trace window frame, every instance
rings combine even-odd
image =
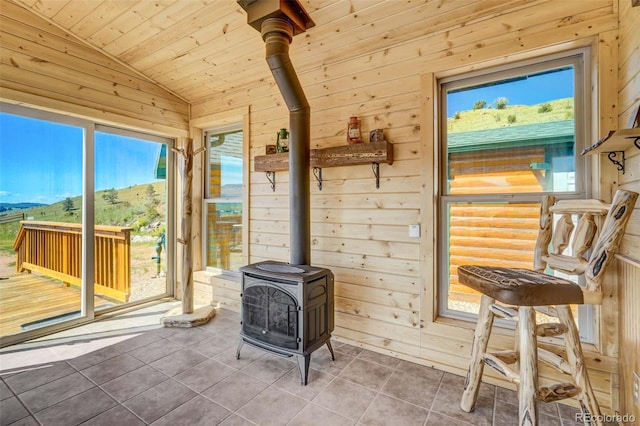
[[[436,306],[437,316],[456,320],[473,321],[477,320],[477,314],[448,309],[449,293],[449,232],[448,205],[458,202],[473,203],[494,202],[499,203],[538,202],[544,194],[553,194],[558,199],[576,199],[589,198],[591,194],[591,179],[592,171],[588,159],[579,155],[583,148],[591,144],[590,116],[591,112],[590,85],[591,80],[590,47],[577,49],[534,58],[456,75],[451,75],[438,79],[435,88],[438,94],[436,103],[438,128],[437,133],[438,174],[436,215],[438,224],[437,253],[437,289],[438,296]],[[489,194],[450,194],[447,188],[448,183],[447,110],[447,92],[453,89],[460,89],[494,81],[499,81],[525,74],[529,74],[568,65],[574,68],[574,126],[575,190],[568,192],[497,193]],[[597,340],[594,324],[594,308],[590,306],[579,306],[579,322],[581,338],[591,343]],[[499,326],[514,327],[506,321],[498,321]]]
[[[246,185],[247,185],[245,157],[246,133],[244,124],[241,120],[230,124],[202,128],[201,132],[205,155],[203,173],[204,178],[203,187],[203,201],[201,227],[202,231],[201,248],[202,261],[203,269],[209,272],[228,275],[240,278],[240,272],[237,270],[209,266],[207,261],[208,257],[207,231],[208,221],[208,208],[210,204],[223,203],[230,203],[229,199],[221,197],[209,197],[210,191],[210,179],[207,178],[210,168],[210,146],[207,140],[207,133],[217,134],[234,132],[238,131],[242,133],[242,145],[241,149],[243,162],[242,167],[242,183],[243,193],[239,200],[242,205],[242,218],[241,222],[244,228],[247,221],[246,215],[248,212],[246,204]],[[243,263],[246,263],[248,244],[245,237],[247,233],[242,231],[242,253]]]

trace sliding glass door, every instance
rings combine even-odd
[[[85,301],[84,270],[82,260],[82,231],[86,204],[83,195],[84,153],[86,127],[72,122],[53,121],[1,112],[0,117],[0,335],[5,336],[18,334],[68,320],[77,320],[90,314],[91,308]]]
[[[0,347],[93,319],[95,314],[171,294],[173,279],[172,261],[173,249],[167,242],[175,239],[172,233],[172,184],[170,139],[103,126],[87,121],[4,104],[0,113]]]
[[[96,279],[95,292],[110,299],[113,305],[144,300],[167,294],[167,186],[166,169],[167,141],[146,135],[134,134],[117,129],[98,126],[95,136],[95,187]]]

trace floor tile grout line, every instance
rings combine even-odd
[[[110,393],[99,384],[89,377],[82,373],[82,371],[76,369],[79,374],[80,374],[88,380],[92,382],[95,386],[116,402],[116,406],[120,406],[129,412],[144,423],[147,424],[144,420],[126,406],[122,400],[122,402],[115,398],[115,396]],[[92,419],[112,409],[112,407],[101,413],[99,413],[92,417]],[[124,374],[119,376],[113,379],[114,380],[129,373]],[[143,362],[143,366],[147,366],[147,364]],[[102,384],[110,383],[108,381]],[[90,420],[91,419],[87,419],[82,422]],[[72,368],[76,368],[73,365]],[[164,383],[166,381],[160,383]],[[94,365],[100,365],[96,364]],[[87,367],[90,368],[92,367]]]
[[[317,403],[315,400],[320,394],[319,392],[310,402],[310,404],[312,404],[322,408],[328,411],[341,417],[351,421],[354,418],[347,417],[342,414],[335,411],[330,408]],[[323,390],[324,390],[329,387],[329,385],[339,378],[340,377],[334,375],[332,379]],[[359,420],[355,420],[354,424],[358,424]],[[341,380],[345,380],[347,379],[340,378]],[[352,383],[354,382],[349,382]],[[365,411],[366,413],[366,408]]]
[[[124,401],[120,401],[107,390],[101,386],[113,381],[130,373],[136,370],[133,370],[113,378],[105,383],[99,384],[82,372],[85,370],[99,365],[105,362],[112,360],[118,356],[121,356],[140,349],[149,344],[155,343],[161,340],[170,340],[160,335],[159,339],[137,348],[133,348],[115,357],[109,358],[99,363],[93,364],[93,365],[82,370],[79,370],[72,365],[70,366],[73,368],[79,373],[116,402],[116,404],[120,406],[132,414],[146,424],[148,423],[124,404],[128,401],[161,384],[171,380],[187,388],[195,393],[194,397],[174,408],[171,412],[195,398],[201,394],[173,377],[177,375],[171,376],[162,371],[150,364],[171,355],[181,350],[185,349],[190,350],[187,346],[180,344],[182,348],[170,353],[165,356],[152,361],[149,363],[134,356],[136,355],[129,355],[143,364],[140,368],[148,367],[165,376],[167,378],[148,389],[146,389],[132,396]],[[166,413],[161,417],[163,417],[170,413]],[[97,414],[95,417],[105,412]],[[105,411],[106,412],[113,408],[113,407]]]
[[[439,392],[441,387],[444,380],[444,372],[440,377],[439,383],[430,405],[428,409],[427,417],[425,420],[424,425],[426,426],[428,422],[429,418],[433,412],[433,407],[435,403],[438,393]]]
[[[244,419],[249,421],[253,424],[256,424],[255,423],[246,418],[239,413],[237,412],[240,410],[244,407],[248,405],[253,401],[259,396],[261,395],[271,388],[271,387],[275,382],[271,384],[266,383],[262,380],[252,376],[248,376],[250,377],[257,380],[262,382],[263,383],[267,384],[267,386],[262,390],[255,395],[245,403],[239,407],[234,411],[232,413]]]
[[[132,396],[126,400],[121,402],[119,401],[105,389],[98,385],[99,387],[119,404],[129,411],[146,424],[146,422],[126,406],[125,403],[151,389],[154,387],[171,380],[183,386],[192,391],[196,394],[191,398],[169,412],[164,414],[161,418],[167,415],[171,412],[175,410],[197,397],[201,396],[229,411],[233,414],[236,414],[231,410],[230,410],[216,402],[212,400],[202,393],[211,387],[216,385],[214,384],[201,392],[200,392],[190,387],[186,384],[175,378],[175,377],[183,372],[177,374],[173,376],[170,376],[161,370],[144,361],[137,359],[140,361],[146,366],[166,376],[166,380],[156,384],[150,388],[143,391],[137,394]],[[214,357],[210,357],[204,356],[207,358],[205,360],[191,367],[192,368],[205,362],[209,360],[215,360]],[[241,370],[223,363],[219,363],[235,370],[233,374]],[[166,356],[170,356],[178,351],[174,351]],[[163,357],[150,362],[152,363],[161,359],[165,357]],[[121,377],[129,373],[126,373],[111,380]],[[230,376],[226,376],[219,381],[221,381],[225,379]],[[184,348],[188,349],[185,345],[180,345]],[[103,384],[109,383],[108,381]],[[188,369],[183,371],[187,371]],[[157,421],[157,419],[153,421]]]
[[[432,413],[438,393],[442,390],[444,379],[444,373],[440,378],[436,392],[429,408],[412,403],[403,399],[388,395],[382,391],[395,372],[401,371],[402,359],[392,368],[378,362],[365,358],[362,354],[367,354],[363,351],[377,352],[368,349],[360,348],[357,345],[345,344],[361,350],[355,355],[349,355],[347,352],[341,355],[348,355],[354,357],[335,375],[319,370],[317,370],[332,377],[330,381],[322,387],[314,397],[310,400],[302,399],[306,404],[292,417],[294,418],[306,407],[312,404],[342,417],[342,415],[314,402],[319,395],[339,377],[342,379],[368,390],[374,392],[373,398],[361,416],[357,420],[358,424],[362,421],[364,414],[370,409],[371,405],[379,395],[384,395],[390,398],[400,401],[405,402],[422,409],[427,409],[427,415],[424,422],[426,425]],[[391,369],[391,374],[387,377],[377,390],[371,389],[354,382],[346,378],[338,376],[340,373],[353,364],[356,359],[362,360]],[[158,338],[148,343],[137,348],[131,348],[124,351],[90,366],[80,370],[66,360],[61,360],[71,367],[72,371],[78,372],[83,377],[99,388],[115,401],[116,406],[121,406],[130,411],[124,404],[126,401],[121,402],[115,399],[110,393],[106,391],[92,379],[87,376],[83,371],[94,366],[98,366],[103,363],[125,354],[129,354],[133,351],[143,348],[150,344],[164,340],[173,342],[177,344],[182,348],[177,350],[190,350],[201,355],[206,359],[191,366],[185,371],[209,360],[221,361],[215,360],[224,350],[212,355],[207,355],[192,349],[187,345],[169,338],[169,336],[165,336],[159,335]],[[163,383],[170,379],[177,383],[179,383],[194,392],[195,395],[187,401],[184,402],[179,406],[164,414],[163,417],[177,409],[183,405],[188,403],[199,396],[202,396],[228,410],[230,414],[220,421],[221,422],[234,415],[253,423],[239,414],[238,411],[266,390],[271,388],[275,388],[292,395],[298,396],[285,389],[279,388],[276,384],[279,380],[295,368],[295,366],[290,369],[277,378],[276,380],[269,384],[258,378],[251,376],[253,378],[267,384],[267,387],[260,392],[242,406],[235,410],[230,410],[207,397],[201,394],[211,387],[209,387],[200,392],[193,389],[187,385],[179,381],[176,377],[180,373],[170,376],[161,370],[151,365],[151,363],[155,362],[164,357],[155,360],[148,363],[137,358],[133,355],[130,355],[142,362],[142,367],[148,366],[155,371],[157,371],[167,377],[161,382]],[[497,400],[497,388],[494,386],[493,416],[493,423],[495,423],[496,408]],[[244,374],[241,369],[225,363],[221,363],[235,371],[231,374],[239,373]],[[213,336],[220,335],[211,329],[207,329],[202,332],[206,332]],[[209,338],[209,335],[203,339],[199,340],[199,342]],[[37,422],[34,416],[27,408],[27,412],[31,414]],[[12,389],[9,389],[12,395],[15,395]],[[441,413],[437,413],[447,417],[451,417]],[[126,373],[117,377],[123,377]],[[220,380],[226,380],[227,376]],[[137,419],[139,417],[132,412]],[[224,332],[230,331],[225,328]],[[21,404],[24,403],[19,399]],[[221,329],[220,333],[224,333]],[[395,360],[397,358],[390,357]],[[58,404],[66,400],[58,402]],[[170,354],[165,356],[172,356]],[[251,362],[257,361],[257,359]],[[140,420],[144,422],[141,418]],[[210,385],[214,386],[215,384]]]
[[[146,422],[135,413],[128,408],[125,404],[123,403],[127,401],[122,401],[122,402],[117,399],[100,385],[92,379],[84,374],[79,370],[73,366],[74,365],[69,364],[72,368],[76,370],[76,372],[89,381],[94,385],[94,387],[87,389],[80,393],[75,395],[69,396],[69,397],[39,411],[40,412],[60,404],[72,398],[88,391],[92,389],[97,388],[103,392],[116,403],[116,406],[121,406],[132,414],[146,424]],[[100,415],[110,410],[115,407],[110,407],[110,408],[88,419],[83,420],[83,422],[87,421]],[[40,425],[41,423],[37,419],[34,412],[33,416]],[[148,366],[145,362],[143,366]],[[167,375],[167,380],[170,379]],[[167,382],[164,380],[162,383]],[[93,365],[99,365],[100,363]],[[122,375],[117,377],[122,377]],[[92,367],[87,367],[90,368]],[[63,376],[66,377],[68,376]],[[50,383],[52,382],[47,382]],[[104,382],[107,383],[109,382]]]
[[[11,389],[9,389],[12,393],[16,399],[26,411],[29,414],[21,419],[17,419],[16,421],[22,420],[23,419],[27,417],[31,417],[41,426],[41,422],[36,418],[35,414],[16,393]]]

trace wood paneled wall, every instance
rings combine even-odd
[[[435,198],[434,122],[435,80],[439,77],[577,47],[592,46],[597,58],[599,34],[618,31],[618,0],[571,2],[515,1],[431,2],[414,6],[395,1],[313,2],[316,27],[293,39],[291,57],[311,106],[312,149],[346,144],[347,119],[352,115],[360,116],[364,133],[379,127],[394,144],[394,164],[381,166],[380,189],[376,189],[371,170],[366,166],[341,167],[324,170],[322,192],[312,183],[312,264],[330,268],[336,277],[336,338],[374,350],[463,375],[469,360],[473,324],[435,318]],[[262,57],[256,60],[252,82],[227,91],[223,96],[192,105],[192,118],[250,104],[250,157],[264,154],[266,145],[275,143],[276,130],[288,126],[288,112]],[[251,162],[250,189],[250,261],[288,260],[288,172],[277,172],[275,193],[262,173],[255,173]],[[592,347],[586,354],[599,401],[608,412],[616,403],[616,390],[612,391],[618,369],[617,357],[602,356]],[[239,309],[239,283],[202,273],[197,279],[213,286],[213,300],[232,309]],[[510,349],[512,338],[497,332],[490,345]],[[408,225],[421,223],[422,238],[409,238]],[[543,382],[552,381],[554,373],[543,368]],[[489,372],[489,381],[507,385]]]
[[[630,0],[486,0],[474,2],[446,1],[418,3],[377,0],[303,0],[317,26],[292,40],[291,57],[311,106],[312,149],[346,144],[347,119],[353,114],[360,117],[365,135],[379,127],[394,145],[394,165],[381,165],[380,189],[376,189],[370,166],[338,167],[324,170],[322,192],[312,183],[312,264],[330,268],[336,276],[336,338],[374,350],[460,374],[465,372],[471,345],[473,324],[436,318],[435,210],[437,165],[436,82],[441,77],[576,47],[592,46],[596,62],[595,87],[619,94],[615,100],[594,93],[600,117],[593,130],[601,135],[610,122],[624,128],[640,97],[640,37],[637,30],[640,8],[631,8]],[[241,115],[249,145],[249,218],[244,230],[249,242],[248,262],[289,259],[288,172],[277,173],[275,193],[262,173],[254,173],[252,158],[265,152],[265,146],[274,143],[277,130],[289,126],[287,109],[263,58],[228,72],[228,89],[192,106],[172,95],[117,61],[102,55],[66,33],[6,0],[1,0],[1,97],[5,100],[174,136],[196,131],[226,120],[209,119],[240,109],[252,112]],[[639,366],[638,307],[638,264],[619,262],[620,291],[621,357],[603,355],[587,346],[586,357],[598,398],[606,410],[629,409],[629,371]],[[196,272],[198,297],[238,310],[240,297],[238,279]],[[640,221],[635,213],[622,249],[630,259],[640,259]],[[616,184],[638,190],[640,154],[628,151],[627,174],[618,176]],[[513,337],[497,332],[489,344],[497,348],[511,348]],[[195,216],[200,213],[202,182],[195,182]],[[423,236],[410,239],[407,226],[420,223]],[[257,31],[253,40],[233,51],[252,50],[261,40]],[[543,368],[543,382],[552,381],[555,373]],[[617,55],[603,54],[615,44],[619,35]],[[489,381],[507,385],[489,372]],[[194,225],[201,226],[201,217],[194,217]],[[620,404],[617,385],[623,388]],[[201,262],[196,252],[195,269]]]
[[[640,205],[636,205],[635,211],[628,225],[621,251],[625,258],[618,261],[618,275],[620,290],[618,295],[620,310],[619,318],[620,360],[620,412],[635,415],[636,420],[640,419],[640,407],[633,402],[633,371],[640,373]],[[618,90],[618,128],[628,128],[630,119],[640,107],[640,32],[638,28],[640,21],[640,6],[632,7],[631,1],[620,0]],[[619,187],[640,192],[640,151],[631,145],[626,151],[626,173],[617,175]]]
[[[7,0],[0,0],[0,35],[2,40],[0,66],[0,96],[4,101],[43,108],[89,119],[173,137],[188,134],[188,103],[171,94],[114,60],[107,57],[39,17]]]

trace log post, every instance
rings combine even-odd
[[[194,152],[193,151],[193,139],[186,137],[183,149],[182,188],[182,201],[183,205],[182,212],[181,227],[183,247],[182,264],[182,314],[193,314],[194,307],[193,296],[194,290],[193,286],[192,273],[193,268],[192,261],[191,223],[192,217],[192,191],[193,169]]]
[[[215,308],[208,304],[194,309],[194,295],[192,254],[193,250],[192,233],[192,195],[193,163],[196,155],[206,150],[202,146],[194,151],[192,138],[185,138],[181,149],[171,149],[183,158],[179,165],[182,181],[182,200],[181,237],[176,240],[183,245],[181,278],[182,282],[182,305],[173,309],[162,317],[161,322],[166,327],[192,327],[204,324],[215,316]]]

